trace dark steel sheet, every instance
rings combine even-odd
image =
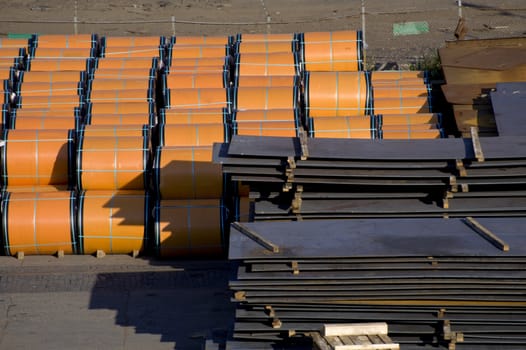
[[[526,106],[526,82],[519,83],[498,83],[496,91],[491,91],[491,100],[495,116],[499,136],[526,136],[526,120],[525,116]],[[523,61],[526,61],[526,60],[523,56]]]
[[[526,256],[526,236],[523,231],[526,226],[526,218],[478,218],[481,224],[494,232],[511,247],[510,252],[502,252],[476,233],[460,219],[391,219],[325,220],[301,222],[268,222],[246,223],[245,225],[281,248],[279,253],[271,255],[276,258],[291,257],[335,257],[398,256]],[[262,247],[235,229],[231,229],[229,259],[260,258],[269,256]]]

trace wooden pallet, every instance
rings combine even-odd
[[[399,344],[393,342],[387,334],[388,330],[387,322],[380,322],[376,323],[335,324],[324,325],[323,332],[323,336],[316,332],[311,333],[315,349],[322,350],[396,350],[400,349]]]

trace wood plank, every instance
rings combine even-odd
[[[466,217],[466,221],[470,227],[471,227],[498,248],[504,251],[509,251],[510,249],[509,245],[496,235],[492,232],[482,225],[472,217]]]
[[[273,252],[274,253],[279,253],[280,250],[278,245],[274,244],[270,240],[266,239],[260,235],[255,231],[248,228],[244,225],[238,222],[231,223],[231,227],[237,230],[242,233],[246,236],[255,241],[267,249]]]
[[[372,334],[387,334],[388,330],[388,325],[384,322],[375,322],[373,323],[363,323],[341,324],[325,324],[323,327],[322,334],[325,336],[336,336],[345,335],[350,336]]]

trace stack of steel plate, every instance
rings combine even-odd
[[[250,186],[252,205],[251,217],[255,220],[272,220],[302,218],[319,219],[323,218],[410,217],[519,216],[526,214],[526,193],[523,189],[526,182],[526,146],[523,139],[517,136],[493,138],[414,140],[375,140],[316,139],[234,136],[230,144],[216,144],[214,154],[215,162],[223,164],[223,172],[234,180]]]
[[[526,294],[523,289],[526,282],[526,237],[523,230],[526,218],[427,219],[388,219],[322,220],[295,222],[280,222],[234,223],[231,228],[229,258],[238,263],[236,278],[230,282],[234,300],[238,303],[233,339],[227,343],[227,349],[269,349],[286,348],[293,343],[298,348],[309,349],[309,332],[319,331],[325,323],[388,322],[389,336],[404,349],[443,348],[452,349],[523,349],[526,341]]]

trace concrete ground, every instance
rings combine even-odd
[[[150,349],[155,350],[176,349],[201,349],[205,339],[224,339],[234,317],[227,285],[230,269],[225,261],[198,261],[186,262],[160,261],[122,256],[110,256],[100,259],[89,256],[67,256],[63,258],[26,256],[24,260],[6,257],[0,257],[0,349]]]

